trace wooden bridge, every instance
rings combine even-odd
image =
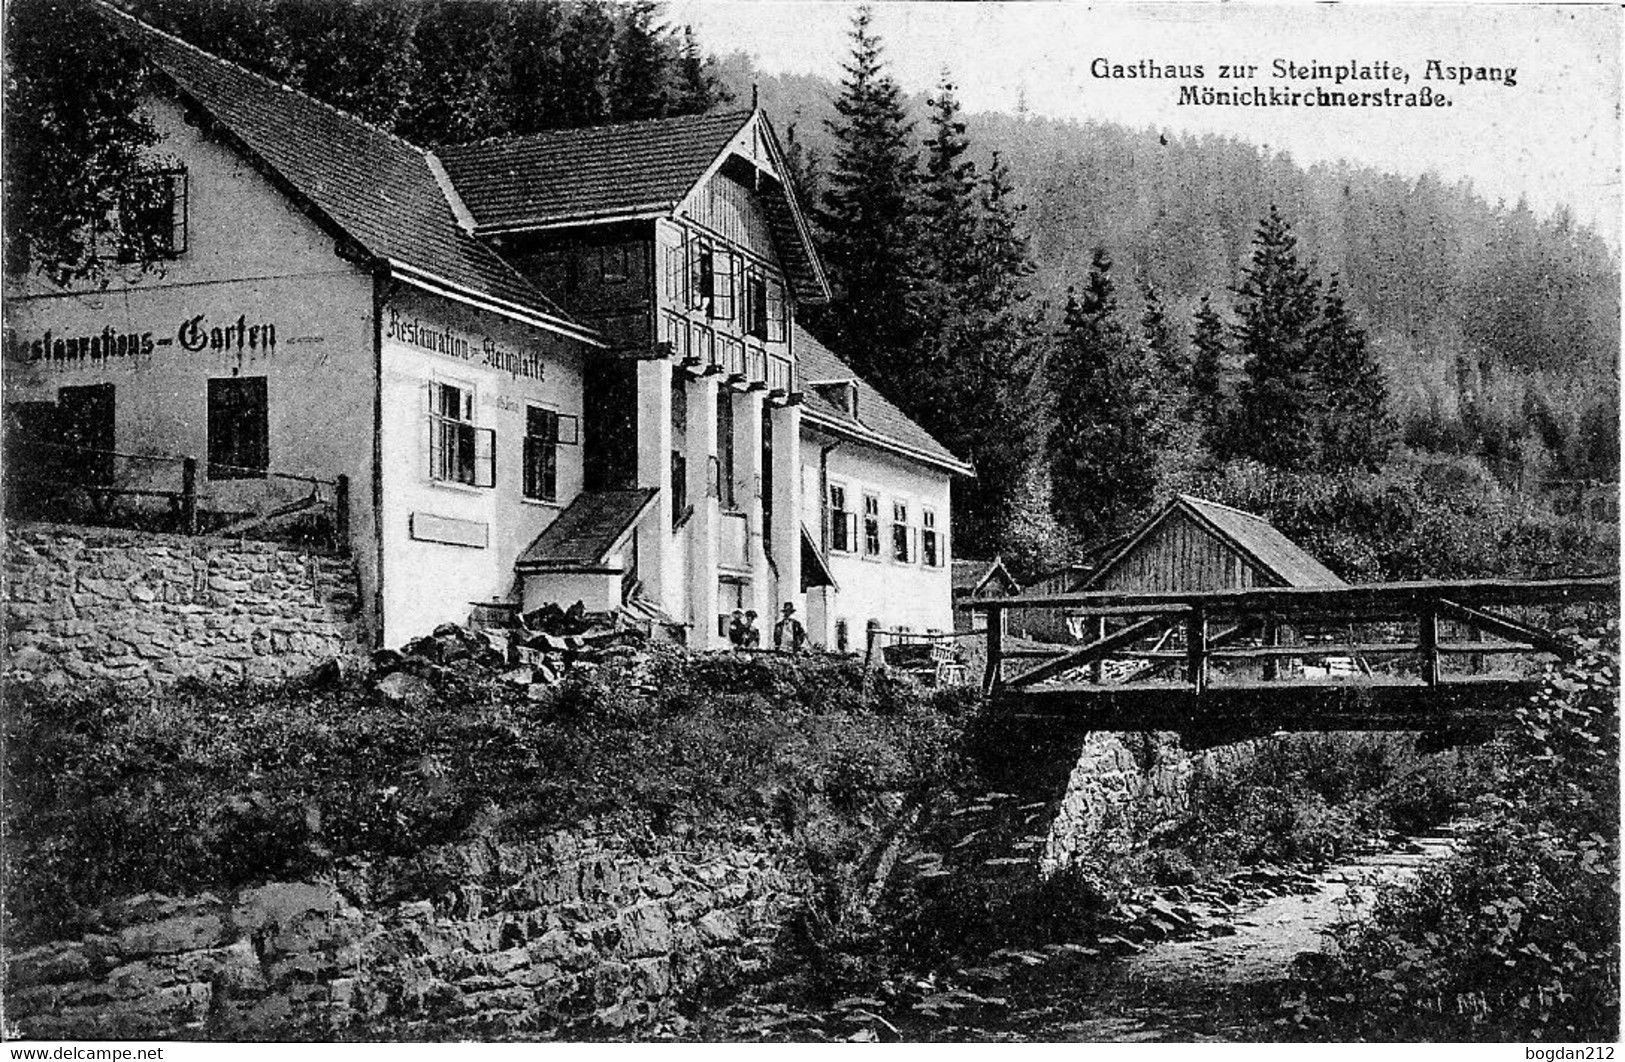
[[[1533,691],[1545,661],[1570,657],[1578,646],[1557,630],[1563,625],[1618,606],[1621,580],[1615,575],[1531,581],[1481,580],[1154,593],[1094,592],[978,600],[969,607],[986,615],[987,649],[984,683],[995,716],[1030,732],[1039,724],[1053,738],[1068,732],[1099,729],[1209,731],[1228,735],[1285,730],[1403,729],[1458,730],[1502,722]],[[1075,641],[1064,645],[1021,638],[1022,616],[1040,609],[1051,632],[1058,616]]]

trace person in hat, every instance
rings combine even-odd
[[[782,607],[782,615],[775,627],[774,649],[800,652],[806,647],[806,632],[804,626],[795,616],[795,604],[786,601]]]
[[[759,649],[761,645],[761,631],[757,624],[758,614],[753,608],[745,611],[740,645],[744,648],[751,649]]]
[[[727,629],[727,635],[731,644],[736,648],[744,645],[745,624],[743,610],[735,609],[732,613],[730,622]]]

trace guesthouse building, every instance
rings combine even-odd
[[[304,492],[341,492],[341,539],[356,564],[375,641],[392,646],[486,605],[510,610],[581,601],[593,612],[627,608],[697,648],[721,647],[732,610],[755,609],[765,627],[789,603],[817,645],[861,648],[859,629],[951,630],[951,480],[971,472],[797,323],[800,310],[828,299],[829,287],[769,119],[759,110],[554,132],[428,151],[115,12],[108,16],[143,44],[158,75],[146,109],[160,135],[137,208],[122,210],[107,240],[108,283],[57,287],[33,271],[7,273],[4,353],[9,453],[73,452],[79,460],[40,462],[132,504],[173,502],[176,468],[187,467],[189,520],[229,533],[251,513],[296,513]],[[134,245],[160,248],[157,262],[124,253]]]

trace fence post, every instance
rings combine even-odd
[[[1207,641],[1208,631],[1206,611],[1201,605],[1193,607],[1187,622],[1187,681],[1192,686],[1194,694],[1199,695],[1204,692],[1207,684],[1207,660],[1208,648]]]
[[[335,522],[336,548],[340,552],[348,555],[350,547],[350,512],[349,477],[341,473],[337,478],[335,493]]]
[[[1439,621],[1437,606],[1430,603],[1418,613],[1419,631],[1419,645],[1421,660],[1421,676],[1424,683],[1429,686],[1435,685],[1439,680],[1440,658],[1438,647]]]
[[[994,606],[986,611],[987,657],[983,684],[985,693],[992,694],[1002,682],[1002,646],[1004,613],[1002,608]]]
[[[196,535],[198,531],[197,494],[197,460],[189,456],[183,459],[182,476],[182,492],[181,503],[182,529],[186,535]]]

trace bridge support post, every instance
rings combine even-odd
[[[1003,609],[993,606],[986,611],[987,657],[983,682],[984,692],[991,695],[1002,682],[1002,643],[1004,623]]]
[[[1190,613],[1187,622],[1187,681],[1196,695],[1203,693],[1207,685],[1208,631],[1208,617],[1205,609],[1197,605]]]
[[[1436,606],[1428,605],[1418,613],[1419,633],[1419,646],[1422,682],[1429,686],[1437,684],[1440,676],[1439,629],[1439,616]]]

